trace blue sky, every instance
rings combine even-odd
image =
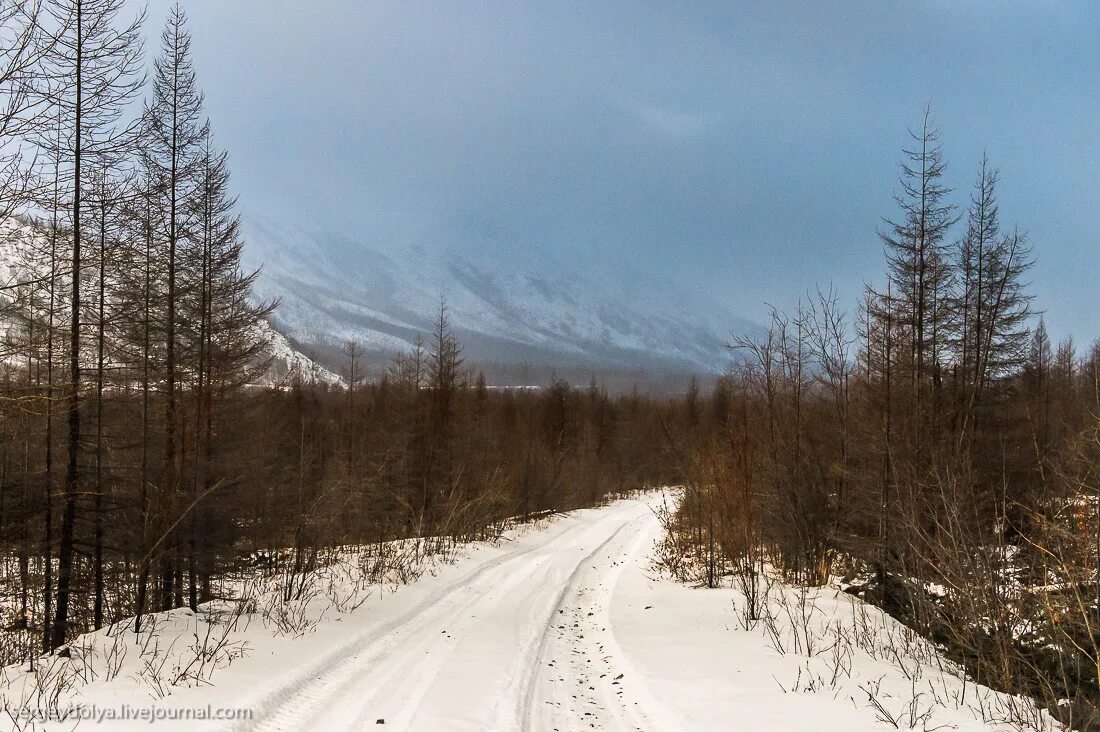
[[[669,278],[683,280],[743,317],[762,318],[766,302],[787,307],[815,283],[834,284],[853,308],[863,281],[880,282],[884,258],[875,232],[883,216],[893,216],[899,151],[928,101],[943,131],[950,183],[964,204],[983,147],[1001,170],[1001,225],[1028,231],[1038,260],[1031,279],[1053,334],[1073,333],[1082,343],[1100,335],[1100,299],[1093,293],[1100,274],[1100,4],[1091,2],[714,2],[372,2],[368,0],[195,0],[183,3],[191,19],[195,61],[218,139],[229,151],[245,217],[312,221],[373,242],[483,251],[486,241],[522,256],[546,252],[616,274],[626,296],[639,297]],[[149,35],[158,33],[168,2],[155,0],[149,6]]]

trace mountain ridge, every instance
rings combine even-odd
[[[306,348],[332,354],[351,339],[377,358],[402,354],[432,331],[442,303],[470,361],[571,368],[720,373],[729,361],[727,345],[730,332],[758,333],[759,325],[731,315],[688,288],[661,287],[661,291],[616,294],[606,275],[539,253],[537,262],[507,251],[473,256],[465,252],[434,251],[420,246],[393,246],[382,252],[380,245],[329,232],[322,227],[245,218],[247,264],[262,270],[256,284],[257,296],[281,303],[272,316],[273,325]]]

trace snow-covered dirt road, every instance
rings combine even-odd
[[[507,551],[467,561],[424,597],[304,669],[293,670],[251,704],[259,716],[241,729],[272,730],[356,730],[373,724],[401,730],[491,730],[656,729],[654,697],[627,668],[610,626],[611,601],[620,572],[652,545],[656,521],[648,501],[621,501],[606,509],[578,512],[551,522],[545,531],[522,537]]]
[[[370,729],[436,732],[575,732],[579,730],[694,732],[737,730],[810,730],[817,732],[906,729],[998,730],[996,720],[1028,712],[1026,705],[959,679],[933,648],[882,613],[833,588],[799,589],[770,584],[768,621],[745,622],[742,596],[731,587],[707,590],[689,587],[655,573],[652,557],[662,529],[654,509],[670,497],[654,492],[598,508],[577,511],[508,530],[499,543],[465,546],[456,562],[439,566],[409,585],[372,589],[359,609],[338,611],[319,597],[309,608],[313,620],[300,637],[276,634],[263,612],[247,615],[227,640],[242,652],[198,682],[166,683],[186,664],[215,611],[174,611],[159,618],[155,637],[102,631],[79,638],[71,664],[82,658],[88,682],[73,690],[68,707],[102,711],[247,710],[248,718],[159,719],[155,729],[269,731]],[[32,672],[9,666],[0,682],[5,709],[40,705]],[[148,729],[148,718],[82,721],[80,729]]]

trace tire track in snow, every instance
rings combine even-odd
[[[533,560],[508,565],[507,571],[479,578],[480,583],[491,587],[470,587],[475,599],[458,607],[442,608],[424,623],[433,631],[414,636],[413,643],[398,643],[393,654],[373,658],[378,662],[344,691],[363,691],[359,714],[349,729],[362,729],[374,723],[382,706],[400,710],[384,717],[387,728],[444,729],[438,725],[445,719],[447,729],[512,730],[521,728],[521,691],[539,663],[538,650],[549,618],[545,607],[556,603],[562,591],[551,597],[556,587],[568,587],[580,570],[641,517],[637,516],[617,527],[592,550],[590,534],[608,532],[607,517],[577,527],[548,542],[552,550]],[[462,652],[471,650],[463,644],[495,622],[503,610],[519,639],[528,636],[519,655],[498,659],[499,678],[485,677],[476,697],[484,703],[474,719],[461,713],[470,710],[451,708],[445,717],[424,702],[440,702],[431,698],[437,678],[451,676],[462,667]],[[439,627],[447,628],[452,644],[444,644],[436,632]],[[344,728],[343,721],[323,728]],[[519,673],[508,674],[508,668],[518,666]]]
[[[614,580],[601,594],[595,586],[609,580],[617,579],[627,560],[648,537],[646,533],[635,536],[627,551],[620,551],[618,559],[609,563],[616,571],[608,572],[609,567],[595,567],[592,562],[629,529],[651,513],[647,510],[646,514],[624,524],[582,559],[562,586],[548,620],[543,626],[535,659],[528,664],[519,716],[524,732],[541,732],[549,730],[584,728],[643,731],[656,729],[635,701],[628,704],[621,694],[624,685],[606,674],[597,680],[595,667],[602,663],[610,670],[604,645],[585,637],[582,631],[601,633],[608,636],[610,599],[614,586]],[[564,673],[557,682],[563,686],[572,685],[572,689],[560,689],[565,693],[572,691],[592,691],[589,710],[586,714],[575,703],[570,712],[564,714],[553,698],[539,699],[539,692],[551,687],[540,686],[539,679],[549,675],[552,667],[554,674]],[[555,631],[564,630],[559,639],[569,647],[558,648],[557,657],[550,658],[555,642]],[[606,711],[615,723],[607,729],[594,710]],[[588,655],[594,651],[598,652],[596,665]],[[580,695],[570,695],[570,700],[581,703]],[[577,664],[577,669],[569,669],[571,662]],[[565,610],[571,611],[567,620]]]
[[[480,577],[481,584],[491,582],[493,587],[473,586],[469,588],[470,599],[458,606],[433,605],[432,614],[423,625],[431,631],[413,635],[411,643],[394,643],[390,653],[372,654],[373,667],[355,680],[349,692],[364,691],[356,705],[359,710],[351,729],[362,729],[374,723],[382,706],[399,708],[399,712],[385,717],[387,727],[429,729],[420,717],[426,700],[443,670],[455,661],[464,641],[485,622],[490,611],[505,598],[512,601],[517,590],[527,591],[524,599],[539,592],[541,584],[530,579],[544,569],[546,575],[551,575],[556,552],[545,552],[545,556],[532,559],[530,554],[524,556],[530,561],[509,563],[502,572]],[[447,642],[442,641],[436,629],[443,626]],[[506,726],[494,724],[487,729],[510,729]]]
[[[358,669],[358,656],[403,628],[413,623],[429,609],[470,587],[477,579],[502,566],[513,563],[561,539],[564,535],[585,529],[589,524],[579,523],[560,533],[552,533],[543,541],[518,551],[489,560],[470,572],[450,582],[440,591],[421,601],[397,617],[381,625],[367,629],[354,639],[310,665],[274,689],[266,692],[252,703],[252,707],[260,711],[259,715],[250,720],[245,720],[230,728],[241,732],[296,729],[295,723],[308,721],[311,707],[332,697],[324,691],[341,677]]]
[[[313,721],[343,699],[343,695],[374,668],[369,662],[385,656],[389,652],[400,652],[399,642],[402,637],[417,638],[417,631],[439,623],[441,613],[451,617],[484,599],[477,585],[518,564],[522,567],[524,559],[555,544],[567,543],[575,536],[584,534],[603,523],[598,519],[581,521],[560,532],[552,532],[542,541],[488,561],[472,571],[450,582],[440,591],[418,603],[394,619],[365,631],[349,642],[317,661],[253,702],[253,708],[260,710],[260,715],[231,727],[242,732],[274,730],[314,729]],[[364,706],[359,715],[360,720],[368,710]],[[411,684],[414,680],[404,675],[404,680]],[[615,538],[611,536],[597,550]],[[581,560],[587,562],[594,551]],[[411,716],[414,709],[401,716]],[[535,564],[526,568],[532,570],[539,565]],[[625,523],[615,533],[625,529]],[[453,603],[459,598],[457,609]]]

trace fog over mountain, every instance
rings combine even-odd
[[[263,270],[256,289],[260,298],[281,300],[272,318],[276,327],[308,350],[313,349],[331,360],[345,342],[356,339],[377,361],[410,350],[418,337],[428,341],[443,300],[450,320],[459,335],[468,363],[602,370],[644,370],[655,373],[720,371],[726,366],[730,333],[754,332],[758,326],[725,310],[686,283],[642,283],[624,290],[612,268],[629,264],[609,262],[604,272],[590,264],[555,257],[551,252],[520,254],[491,236],[455,252],[417,246],[396,246],[357,238],[354,233],[336,233],[319,223],[296,223],[248,218],[248,264]]]
[[[1021,224],[1042,252],[1031,277],[1037,288],[1061,294],[1042,303],[1053,335],[1092,340],[1100,315],[1088,233],[1100,227],[1100,208],[1087,204],[1100,166],[1100,147],[1082,142],[1095,136],[1098,92],[1094,53],[1099,17],[1089,3],[1001,3],[992,14],[987,3],[711,3],[668,6],[643,3],[373,3],[348,0],[308,3],[241,1],[188,3],[195,34],[193,51],[218,142],[231,151],[233,176],[246,219],[270,228],[285,218],[312,233],[297,239],[296,257],[314,260],[328,255],[311,243],[326,231],[369,245],[403,267],[413,244],[476,267],[492,256],[494,276],[529,271],[572,279],[574,269],[616,289],[609,301],[627,317],[658,303],[695,304],[699,292],[729,315],[715,326],[720,337],[737,327],[733,315],[763,322],[769,303],[788,310],[815,285],[834,286],[842,303],[858,303],[865,283],[882,285],[878,223],[895,212],[898,155],[910,127],[930,101],[943,138],[952,203],[965,204],[983,147],[1005,174],[1000,191],[1003,209],[1028,212]],[[452,278],[421,277],[431,302]],[[571,265],[540,272],[542,251]],[[162,17],[173,0],[151,0],[149,17]],[[160,29],[149,23],[150,44]],[[421,301],[401,306],[421,312]],[[662,350],[684,351],[681,341]]]

